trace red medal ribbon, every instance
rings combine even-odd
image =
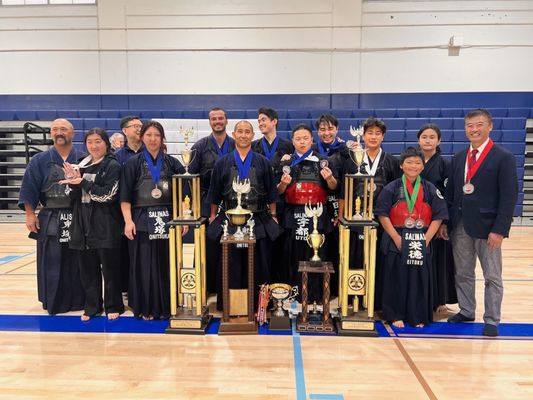
[[[424,197],[423,186],[421,182],[420,181],[420,185],[417,197],[415,203],[415,208],[419,214],[422,208],[423,198]],[[409,196],[412,196],[413,190],[414,190],[412,182],[408,179],[405,179],[406,183],[407,190],[409,194]]]
[[[465,183],[469,183],[474,175],[475,175],[480,166],[489,152],[493,146],[493,142],[489,137],[489,140],[483,151],[478,158],[471,168],[468,169],[465,181]],[[467,157],[469,157],[471,152],[472,151],[469,151]]]

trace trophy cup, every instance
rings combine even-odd
[[[233,236],[235,240],[241,240],[244,238],[244,234],[241,229],[242,226],[245,225],[252,215],[252,211],[245,209],[241,206],[241,200],[242,194],[249,193],[251,188],[249,178],[242,181],[238,179],[234,179],[232,187],[237,194],[237,207],[226,211],[226,215],[230,221],[233,225],[237,226],[237,230]]]
[[[360,127],[356,129],[350,126],[350,134],[356,138],[356,142],[349,140],[346,144],[349,150],[350,157],[357,166],[357,173],[354,175],[362,175],[361,170],[361,166],[364,160],[365,151],[362,146],[361,142],[361,138],[363,134],[363,129],[364,128]]]
[[[189,137],[193,135],[194,131],[193,128],[187,129],[180,127],[179,133],[184,136],[184,140],[185,146],[180,155],[181,161],[185,169],[185,175],[190,175],[188,168],[194,159],[196,154],[196,150],[189,149],[188,145]]]
[[[283,308],[284,302],[290,302],[295,299],[298,294],[298,287],[296,286],[291,287],[290,285],[283,283],[273,283],[268,286],[270,295],[271,298],[276,301],[276,308],[271,313],[269,324],[269,330],[291,330],[291,326],[290,319],[287,312]]]
[[[322,204],[318,204],[314,209],[310,204],[305,204],[305,212],[306,216],[313,219],[313,232],[307,236],[307,242],[309,246],[314,250],[314,254],[310,260],[310,265],[314,267],[318,267],[321,265],[322,261],[318,254],[319,248],[324,244],[325,238],[324,234],[320,234],[317,229],[318,223],[318,217],[322,216],[323,208]]]

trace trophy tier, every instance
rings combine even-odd
[[[198,220],[190,219],[178,219],[169,221],[167,224],[169,227],[184,226],[191,226],[198,227],[204,224],[206,224],[207,220],[208,219],[204,217],[200,217]]]
[[[204,335],[212,319],[212,315],[208,314],[208,309],[205,305],[202,309],[202,315],[196,316],[193,310],[189,310],[184,307],[179,308],[176,315],[171,316],[169,319],[169,327],[166,328],[165,333],[170,334],[193,334]]]
[[[353,220],[347,219],[341,216],[340,218],[339,216],[339,221],[343,226],[356,227],[365,227],[367,226],[376,228],[380,225],[377,221],[373,220]]]
[[[179,178],[186,179],[190,180],[194,178],[200,177],[200,174],[194,174],[188,173],[190,174],[173,174],[172,177],[175,178]]]

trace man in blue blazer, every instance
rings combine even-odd
[[[456,271],[455,276],[457,294],[460,311],[448,319],[448,323],[459,323],[474,320],[476,304],[475,293],[475,277],[476,255],[480,261],[485,281],[485,312],[483,317],[485,324],[483,332],[484,336],[497,336],[501,313],[501,306],[503,295],[501,245],[504,237],[508,237],[518,192],[515,158],[512,153],[492,142],[489,136],[493,127],[491,114],[485,109],[475,109],[465,116],[465,131],[470,144],[469,148],[459,152],[453,157],[445,195],[448,204],[450,217],[448,225],[441,228],[441,236],[447,239],[449,232],[452,243]]]

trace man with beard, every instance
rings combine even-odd
[[[210,126],[212,130],[211,134],[198,140],[191,148],[196,153],[193,161],[189,167],[189,172],[193,174],[200,174],[201,216],[206,218],[210,218],[211,205],[207,197],[210,185],[212,172],[216,161],[234,150],[235,146],[235,141],[226,134],[227,122],[226,112],[221,108],[215,107],[208,114]],[[219,273],[218,269],[220,257],[220,244],[208,236],[206,238],[206,253],[208,256],[206,262],[206,281],[208,293],[216,293],[216,285],[217,277]]]
[[[81,284],[78,261],[75,250],[69,250],[69,227],[72,221],[72,212],[69,195],[70,188],[57,183],[66,178],[63,169],[64,162],[74,164],[84,154],[73,148],[72,140],[74,136],[74,130],[72,125],[67,119],[57,119],[51,124],[50,132],[54,144],[51,149],[37,154],[31,159],[26,169],[21,186],[18,206],[26,212],[26,225],[31,237],[37,240],[37,271],[38,297],[44,308],[51,315],[72,311],[83,310],[85,297]],[[34,214],[39,203],[43,206],[38,215]]]
[[[234,180],[242,181],[249,178],[251,188],[249,193],[242,195],[242,207],[253,212],[254,234],[256,239],[255,252],[254,302],[257,300],[259,285],[271,282],[270,277],[272,250],[272,241],[276,239],[279,233],[276,209],[276,202],[278,198],[272,170],[267,158],[251,150],[251,144],[254,134],[251,123],[243,120],[235,125],[233,136],[235,140],[235,150],[222,158],[216,163],[213,171],[208,198],[211,202],[210,224],[210,236],[219,240],[222,233],[222,222],[226,220],[225,211],[235,208],[237,204],[237,196],[232,187]],[[247,251],[232,247],[230,275],[229,281],[231,289],[247,287]],[[217,307],[222,308],[221,296],[218,296]],[[222,282],[220,278],[217,282],[221,293]],[[230,224],[230,231],[237,229]],[[218,212],[220,203],[223,211]]]

